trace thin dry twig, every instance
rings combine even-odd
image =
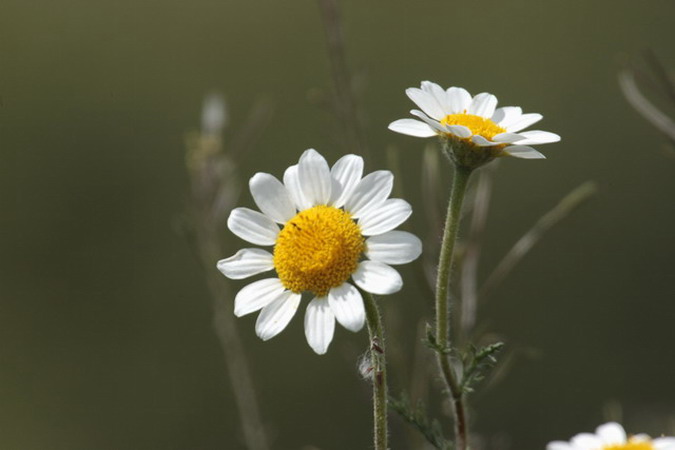
[[[540,218],[531,229],[520,238],[504,257],[493,271],[488,277],[479,292],[478,300],[483,300],[505,279],[524,257],[534,246],[542,238],[544,234],[563,219],[567,217],[579,206],[596,193],[597,189],[595,183],[591,181],[587,181],[576,188],[568,194],[552,209]]]
[[[675,142],[675,121],[652,104],[640,91],[636,83],[634,74],[627,70],[622,70],[618,75],[620,87],[626,99],[636,111],[661,132],[667,136],[669,140]]]
[[[669,99],[672,104],[675,105],[675,79],[669,74],[667,69],[661,62],[653,50],[648,49],[643,52],[644,58],[651,68],[651,71],[657,79],[657,81],[661,89]]]
[[[442,192],[441,185],[441,174],[440,170],[441,164],[438,150],[432,145],[427,145],[424,150],[422,165],[421,185],[423,205],[428,232],[424,238],[425,241],[422,264],[424,272],[424,277],[426,281],[424,285],[430,292],[432,296],[436,281],[436,275],[435,271],[438,257],[438,238],[441,234],[443,229],[443,218],[439,212],[443,210],[442,201],[439,196],[439,192]]]
[[[343,141],[348,150],[365,156],[369,154],[364,131],[360,119],[361,115],[356,98],[354,94],[353,79],[347,63],[344,34],[342,28],[337,0],[317,0],[321,12],[327,44],[327,52],[329,57],[334,88],[334,103],[337,117],[343,128]]]
[[[476,321],[478,298],[478,265],[482,248],[483,237],[486,225],[489,206],[492,192],[493,176],[496,166],[495,162],[486,166],[480,171],[473,199],[473,208],[470,226],[461,267],[460,289],[461,293],[461,316],[459,330],[459,334],[463,340],[471,333]]]
[[[231,309],[232,294],[225,279],[216,269],[215,263],[225,255],[227,246],[222,237],[222,232],[225,228],[226,213],[236,205],[240,191],[235,162],[231,153],[223,151],[222,132],[225,119],[224,104],[219,105],[224,111],[219,111],[211,98],[204,103],[213,110],[204,112],[202,132],[188,135],[186,162],[190,179],[191,194],[188,206],[192,233],[189,240],[205,273],[207,284],[212,297],[214,310],[213,325],[223,352],[243,432],[246,447],[252,450],[268,450],[270,445],[263,425],[249,366]],[[227,148],[235,148],[239,153],[248,150],[263,122],[269,118],[269,106],[258,105],[254,109],[239,139],[235,138],[235,145]]]

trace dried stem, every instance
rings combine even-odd
[[[485,229],[492,190],[492,181],[494,169],[497,165],[496,161],[482,169],[478,174],[478,180],[473,200],[473,210],[461,270],[461,281],[460,285],[462,302],[461,309],[461,317],[458,336],[459,334],[461,340],[466,340],[475,325],[476,321],[478,298],[478,265],[482,248],[482,239]]]
[[[352,84],[352,76],[347,64],[343,32],[340,17],[337,0],[318,0],[324,27],[327,44],[327,52],[329,57],[333,82],[335,90],[334,101],[337,116],[343,128],[342,137],[346,148],[353,152],[367,156],[368,152],[364,133],[359,119],[360,115]]]
[[[206,111],[206,125],[202,132],[189,135],[187,141],[188,149],[186,161],[191,185],[191,194],[188,207],[192,228],[191,242],[204,271],[209,290],[213,299],[214,316],[213,325],[223,352],[241,426],[246,447],[251,450],[268,450],[270,445],[263,425],[249,366],[231,309],[232,294],[225,279],[215,268],[216,262],[226,254],[226,245],[222,238],[222,231],[225,227],[225,212],[233,208],[239,196],[239,185],[233,153],[243,153],[255,139],[261,124],[270,118],[271,109],[268,104],[260,104],[255,107],[247,124],[225,153],[223,149],[221,133],[225,120],[224,104],[214,105],[212,97],[205,102],[213,109],[210,122]]]
[[[595,183],[588,181],[579,186],[567,195],[552,209],[540,218],[530,230],[517,241],[489,276],[479,292],[479,297],[482,301],[493,291],[495,287],[501,283],[522,259],[542,237],[547,231],[571,213],[580,205],[594,195],[597,189]]]
[[[633,107],[636,111],[661,132],[667,136],[670,140],[675,142],[675,121],[662,112],[647,99],[640,91],[637,86],[634,75],[630,72],[626,70],[619,72],[619,85],[626,99]]]

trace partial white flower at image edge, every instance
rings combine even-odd
[[[619,423],[611,422],[598,427],[595,433],[581,433],[574,436],[569,442],[561,441],[555,441],[551,442],[547,445],[546,450],[675,450],[675,437],[662,437],[651,439],[648,435],[640,434],[628,436],[623,428]]]

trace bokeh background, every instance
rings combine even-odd
[[[177,226],[186,209],[188,182],[185,166],[185,132],[198,128],[202,98],[213,88],[225,93],[230,120],[226,133],[243,125],[252,105],[261,99],[274,105],[272,120],[259,130],[256,147],[242,158],[238,174],[244,181],[258,170],[280,175],[307,147],[315,147],[333,162],[346,151],[334,114],[319,101],[332,86],[320,11],[315,1],[227,0],[163,1],[1,0],[0,12],[0,448],[10,450],[187,450],[244,449],[244,444],[222,352],[212,326],[212,304],[203,272]],[[426,79],[496,94],[502,105],[515,104],[545,117],[537,127],[561,134],[562,143],[543,146],[545,161],[506,160],[498,168],[480,270],[485,277],[511,245],[563,196],[585,180],[596,180],[598,194],[549,233],[480,310],[481,325],[505,339],[516,358],[497,383],[472,398],[474,431],[495,448],[540,449],[550,440],[567,438],[619,415],[629,432],[674,433],[675,409],[674,296],[675,160],[666,154],[665,139],[628,105],[618,87],[617,72],[645,48],[652,48],[666,67],[675,68],[675,4],[672,0],[618,1],[358,1],[340,3],[349,65],[366,86],[358,100],[366,117],[370,172],[387,165],[386,148],[394,147],[405,172],[397,180],[415,209],[411,227],[419,235],[427,233],[419,187],[424,141],[388,132],[386,126],[413,107],[403,90]],[[352,334],[340,328],[327,356],[317,357],[305,343],[300,313],[281,335],[264,344],[254,334],[255,315],[237,320],[273,449],[370,449],[369,385],[359,378],[355,363],[367,346],[367,333]],[[432,306],[416,284],[415,266],[401,270],[408,281],[402,292],[381,301],[390,331],[391,387],[394,393],[408,386],[419,319],[431,318]],[[405,426],[392,415],[392,449],[409,448]],[[245,191],[240,204],[252,204]]]

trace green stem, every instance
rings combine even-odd
[[[449,342],[449,297],[448,292],[450,277],[453,267],[453,255],[460,222],[462,206],[472,169],[455,165],[455,172],[448,206],[438,267],[436,290],[436,339],[439,349],[447,349]],[[455,445],[457,450],[466,450],[468,443],[468,427],[463,394],[446,354],[440,350],[437,354],[438,364],[452,397],[452,402],[455,419]]]
[[[371,294],[361,290],[364,301],[367,322],[371,346],[369,352],[371,360],[371,369],[373,388],[374,444],[374,450],[387,450],[387,440],[388,436],[387,425],[387,389],[386,368],[385,347],[383,331],[379,310],[375,301]]]

